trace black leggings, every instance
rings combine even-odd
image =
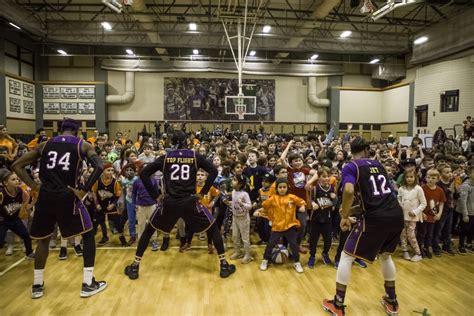
[[[337,262],[341,261],[340,260],[341,254],[344,248],[345,243],[350,233],[350,230],[344,231],[340,230],[339,240],[339,244],[337,249],[334,261]]]
[[[474,216],[469,216],[469,221],[470,222],[466,223],[461,219],[460,226],[459,243],[459,247],[465,247],[466,239],[468,244],[471,244],[474,236]]]
[[[21,219],[16,219],[12,220],[8,220],[0,221],[0,249],[4,246],[5,237],[8,229],[17,235],[23,240],[25,247],[27,255],[33,252],[32,247],[32,243],[30,237],[26,228]]]
[[[97,229],[100,224],[102,232],[103,237],[108,238],[107,229],[105,221],[106,213],[102,212],[95,212],[95,215],[93,221],[94,235],[97,231]],[[118,214],[107,214],[108,220],[112,222],[120,235],[123,235],[123,225],[121,225],[121,216]]]
[[[285,231],[272,231],[268,242],[265,249],[264,255],[264,259],[271,261],[272,257],[272,251],[275,246],[279,243],[282,237],[285,237],[289,244],[292,254],[294,262],[299,262],[299,246],[297,242],[298,228],[292,227]]]
[[[141,258],[144,254],[144,253],[148,246],[152,236],[155,230],[151,224],[147,223],[144,231],[139,240],[136,252],[136,256]],[[214,222],[206,232],[212,241],[217,251],[217,254],[220,255],[225,253],[223,241],[217,226]]]
[[[316,250],[320,235],[322,235],[324,243],[323,254],[328,254],[331,246],[332,236],[331,234],[332,230],[332,222],[322,223],[315,221],[310,221],[310,256],[314,257],[316,254]]]

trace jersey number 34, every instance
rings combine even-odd
[[[49,159],[48,158],[48,162],[45,166],[49,169],[54,169],[57,165],[62,167],[61,169],[65,171],[69,171],[70,161],[70,152],[68,152],[63,155],[58,159],[58,152],[54,151],[49,151],[47,155]]]

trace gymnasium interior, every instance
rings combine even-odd
[[[262,141],[264,134],[287,140],[291,137],[351,137],[360,136],[369,142],[410,146],[414,138],[421,138],[423,148],[432,151],[441,129],[446,140],[456,142],[468,161],[472,151],[460,148],[474,143],[474,137],[463,139],[474,112],[474,0],[58,0],[2,0],[0,12],[0,121],[13,139],[25,144],[38,137],[38,129],[44,129],[46,139],[60,134],[60,121],[66,117],[79,121],[81,137],[85,140],[103,135],[112,141],[119,134],[133,143],[140,143],[144,136],[159,139],[170,125],[178,130],[182,125],[194,136],[218,131],[239,135],[254,131],[256,141]],[[268,272],[258,268],[265,247],[253,231],[250,236],[254,261],[248,264],[235,263],[238,271],[228,279],[219,279],[216,256],[208,254],[206,241],[195,236],[190,252],[181,253],[173,229],[169,251],[146,251],[139,280],[131,281],[123,273],[124,268],[133,258],[136,245],[121,247],[111,233],[111,244],[97,248],[95,274],[109,283],[104,293],[87,299],[78,296],[83,260],[75,256],[70,246],[67,260],[58,260],[58,247],[50,249],[45,275],[45,297],[33,301],[29,294],[33,273],[32,263],[24,259],[21,240],[16,238],[13,255],[5,256],[5,247],[0,249],[0,315],[326,315],[320,302],[334,294],[336,269],[318,261],[315,268],[298,275],[289,264],[272,265]],[[474,253],[429,259],[414,263],[403,259],[398,248],[393,256],[397,269],[397,292],[401,315],[474,315]],[[376,260],[365,269],[354,266],[348,291],[346,315],[384,315],[379,303],[384,281]],[[336,252],[337,241],[333,241],[330,257]],[[227,242],[227,254],[232,254],[232,242]],[[458,237],[453,234],[453,244],[458,245]],[[302,255],[302,264],[306,264],[308,255]]]

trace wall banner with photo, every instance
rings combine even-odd
[[[238,114],[234,112],[226,101],[226,96],[238,96],[238,79],[210,78],[186,78],[166,77],[164,80],[164,98],[163,103],[165,120],[189,120],[187,121],[200,120],[216,121],[223,120],[238,120]],[[254,96],[247,101],[255,100],[255,106],[247,112],[252,112],[255,114],[245,114],[245,120],[258,121],[275,121],[275,80],[247,79],[243,81],[243,92],[245,96]]]
[[[28,82],[6,76],[5,85],[6,83],[6,92],[7,118],[33,119],[32,120],[36,119],[35,114],[35,87],[33,83]]]

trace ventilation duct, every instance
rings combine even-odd
[[[134,100],[135,92],[135,73],[133,72],[126,72],[125,75],[125,92],[121,95],[110,95],[106,96],[106,103],[109,104],[126,104],[131,102]]]
[[[428,37],[428,41],[419,45],[414,45],[412,57],[410,61],[411,64],[417,64],[456,54],[474,47],[474,8],[471,8],[445,22],[440,23],[416,35],[415,38],[426,36]]]
[[[317,95],[317,82],[316,77],[309,77],[308,80],[308,101],[312,106],[317,107],[329,107],[330,103],[330,99],[319,98]]]
[[[387,65],[379,64],[381,65],[377,65],[373,66],[372,73],[372,78],[375,79],[380,79],[389,81],[393,81],[397,80],[406,76],[406,72],[405,65]]]
[[[237,74],[235,63],[225,62],[225,63],[206,61],[177,61],[141,60],[119,59],[106,59],[102,61],[102,69],[116,71],[151,72],[204,72],[227,73]],[[345,74],[341,65],[305,64],[278,64],[266,63],[246,62],[243,70],[243,74],[258,75],[289,76],[311,77],[320,76],[339,76]]]
[[[283,48],[297,48],[303,41],[305,36],[308,36],[317,25],[316,25],[314,21],[307,21],[300,25],[300,28],[297,34],[290,39],[284,46]],[[324,0],[321,4],[317,6],[313,12],[312,17],[315,19],[322,19],[326,17],[333,8],[337,6],[340,2],[340,0]],[[284,58],[289,54],[283,51],[277,54],[276,57],[277,59]]]

